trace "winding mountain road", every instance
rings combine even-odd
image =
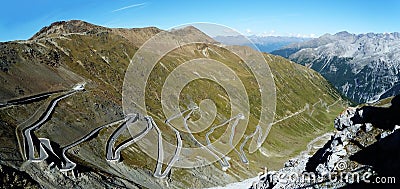
[[[169,124],[168,125],[172,128],[176,135],[177,141],[177,147],[175,150],[174,156],[172,157],[164,171],[163,173],[162,170],[162,164],[164,157],[163,147],[162,140],[162,134],[160,130],[154,121],[149,115],[147,118],[155,128],[158,134],[158,157],[157,162],[156,169],[153,175],[154,177],[161,178],[165,178],[168,174],[170,171],[172,167],[179,158],[179,155],[182,148],[182,140],[179,131],[177,130]]]
[[[128,115],[125,119],[127,120],[117,128],[108,139],[106,147],[106,160],[109,161],[119,161],[120,159],[120,152],[122,149],[130,144],[135,142],[140,139],[146,134],[148,133],[148,127],[140,134],[129,141],[124,145],[120,146],[119,150],[118,147],[115,152],[113,152],[113,148],[117,139],[122,133],[123,131],[127,129],[128,125],[132,123],[137,121],[139,117],[138,113],[136,116],[130,115]]]
[[[312,109],[310,111],[310,107],[308,103],[300,110],[272,123],[272,125],[276,124],[304,112],[309,109],[309,115],[311,116],[316,108],[315,106],[320,102],[321,106],[326,108],[326,112],[329,112],[331,107],[340,102],[340,99],[336,101],[329,105],[327,105],[322,99],[318,99],[320,100],[316,102],[312,105]],[[245,136],[245,138],[240,146],[240,151],[241,155],[240,155],[242,162],[248,164],[249,162],[247,158],[243,149],[245,144],[246,144],[249,139],[255,136],[255,134],[259,133],[257,140],[259,144],[261,140],[261,135],[262,131],[260,126],[257,126],[255,131],[251,135]],[[302,154],[310,151],[314,143],[324,138],[325,137],[332,135],[332,133],[327,133],[323,135],[318,137],[312,141],[307,145],[307,150],[303,152],[302,153]]]
[[[209,137],[215,130],[233,121],[229,138],[229,145],[239,156],[243,163],[250,164],[243,149],[248,140],[258,134],[257,144],[262,140],[262,128],[258,125],[253,133],[249,135],[245,135],[245,138],[241,144],[238,151],[233,144],[236,127],[241,119],[244,119],[244,115],[240,113],[222,123],[211,128],[206,134],[206,138],[207,146],[204,145],[195,138],[190,129],[187,122],[194,111],[198,109],[197,106],[183,111],[165,120],[165,122],[174,132],[176,136],[176,148],[173,156],[169,161],[164,171],[162,171],[164,158],[163,139],[161,131],[151,116],[144,117],[147,122],[146,128],[139,133],[128,140],[123,142],[115,147],[116,140],[127,128],[130,125],[139,120],[139,114],[133,115],[128,115],[123,119],[96,128],[78,140],[62,148],[61,157],[59,157],[54,151],[48,138],[39,138],[33,133],[49,120],[58,102],[80,91],[84,90],[84,84],[79,84],[69,91],[55,91],[22,98],[0,104],[0,108],[2,108],[14,105],[28,103],[45,98],[57,93],[63,93],[51,101],[38,120],[22,131],[23,135],[23,157],[29,162],[40,162],[48,158],[50,153],[60,159],[62,164],[60,170],[63,172],[73,170],[77,164],[72,161],[66,156],[66,152],[79,144],[88,140],[102,129],[117,124],[122,123],[111,135],[107,141],[106,148],[106,160],[110,162],[119,161],[121,157],[121,151],[136,142],[140,140],[145,136],[154,128],[158,135],[158,153],[157,164],[153,176],[159,178],[165,178],[170,172],[172,167],[179,158],[182,148],[182,139],[179,131],[171,125],[171,120],[179,118],[183,118],[183,124],[189,135],[195,143],[204,149],[218,160],[224,172],[231,166],[226,155],[218,151],[213,145]],[[272,123],[273,125],[290,118],[310,109],[309,104],[305,104],[304,108]],[[311,142],[307,147],[307,151],[302,153],[306,153],[311,150],[314,143],[328,136],[328,133],[323,136],[319,137]],[[312,105],[311,116],[315,108],[316,104],[320,103],[324,106],[322,99]],[[328,106],[325,105],[327,112],[330,107],[339,102],[339,100]],[[36,154],[34,150],[39,150]],[[35,157],[37,153],[40,157]]]
[[[154,176],[158,178],[165,178],[168,174],[170,171],[172,167],[179,158],[179,154],[180,154],[182,147],[182,140],[180,134],[180,132],[171,125],[170,121],[179,117],[182,117],[185,113],[190,111],[191,113],[184,117],[183,120],[184,124],[187,124],[187,121],[193,111],[199,109],[197,108],[199,107],[195,106],[191,108],[190,108],[170,117],[165,120],[165,122],[175,133],[177,141],[177,147],[175,150],[174,155],[169,162],[163,173],[162,172],[162,164],[164,157],[163,147],[162,140],[161,132],[158,127],[154,121],[151,117],[147,117],[153,125],[155,128],[158,134],[158,156],[156,169],[153,175]]]
[[[34,123],[31,127],[24,129],[23,134],[24,132],[24,144],[27,146],[24,146],[25,150],[25,155],[28,160],[35,161],[40,161],[44,160],[45,155],[41,155],[39,152],[40,156],[39,158],[35,158],[34,153],[34,144],[32,139],[32,135],[34,135],[33,131],[39,129],[41,125],[42,125],[47,121],[54,110],[55,107],[59,101],[72,95],[78,91],[74,90],[62,95],[61,95],[53,100],[50,105],[45,112],[40,118],[37,122]],[[42,151],[42,146],[39,151]],[[42,145],[38,144],[38,147]]]
[[[141,132],[140,133],[136,135],[130,140],[125,141],[116,147],[113,156],[113,159],[106,159],[109,161],[119,161],[121,156],[121,154],[120,156],[122,150],[135,143],[141,139],[146,135],[148,134],[148,133],[152,128],[152,124],[147,124],[147,125],[146,129]],[[137,120],[135,120],[131,122],[135,122]],[[112,156],[112,155],[107,155],[110,157]],[[109,152],[108,149],[107,152]]]
[[[318,149],[322,147],[313,146],[315,145],[315,143],[323,141],[322,144],[325,144],[333,135],[334,137],[334,133],[330,132],[326,133],[325,134],[318,137],[314,139],[307,144],[307,146],[306,150],[302,151],[300,154],[300,156],[305,157],[309,156],[309,154],[313,148]]]
[[[244,149],[243,151],[244,146],[250,138],[254,137],[257,133],[259,134],[257,139],[257,143],[261,143],[260,142],[262,139],[262,128],[258,125],[257,124],[255,131],[250,135],[246,135],[245,138],[240,146],[240,150],[239,148],[241,155],[240,153],[240,158],[243,163],[248,164],[249,164],[249,162],[246,155],[245,154]]]
[[[47,108],[37,121],[36,121],[30,126],[22,130],[23,136],[23,151],[21,148],[21,153],[24,159],[28,161],[35,162],[39,162],[44,160],[49,157],[47,151],[49,151],[53,154],[58,157],[55,153],[52,148],[49,140],[45,138],[37,138],[34,131],[40,128],[44,123],[48,121],[56,106],[59,101],[68,97],[76,93],[76,92],[84,90],[84,84],[78,84],[73,87],[73,89],[63,94],[52,100]],[[44,93],[40,95],[36,95],[32,97],[24,97],[20,102],[15,101],[15,103],[30,102],[40,98],[46,97],[57,92],[50,92],[48,93]],[[35,146],[39,148],[39,152],[38,153],[39,157],[35,157]]]
[[[12,100],[2,103],[0,103],[0,109],[6,108],[9,107],[16,105],[23,104],[27,104],[38,100],[42,100],[47,98],[52,95],[57,93],[66,92],[65,90],[57,90],[59,91],[55,91],[38,94],[26,97],[24,97]]]
[[[209,136],[215,129],[221,127],[231,121],[235,119],[237,119],[232,127],[232,129],[230,137],[230,142],[232,142],[231,139],[233,140],[234,131],[239,119],[237,118],[242,118],[243,116],[242,114],[238,114],[238,115],[230,119],[219,125],[215,126],[212,128],[210,130],[206,135],[206,138],[207,146],[204,145],[195,138],[190,129],[188,126],[187,121],[188,119],[195,109],[192,109],[186,117],[185,116],[184,122],[184,126],[192,140],[194,140],[197,145],[204,149],[217,159],[219,162],[223,171],[226,171],[230,166],[230,164],[227,159],[225,155],[221,153],[217,150],[215,148],[211,143]],[[221,158],[216,154],[217,153],[222,156]],[[212,150],[211,150],[207,147],[209,146]]]
[[[233,140],[234,132],[235,128],[238,123],[239,119],[245,118],[243,116],[243,114],[238,114],[238,115],[227,120],[221,124],[215,126],[210,129],[206,134],[206,140],[207,144],[214,152],[219,154],[221,157],[221,159],[219,159],[220,165],[222,166],[223,170],[225,170],[230,167],[230,164],[228,160],[225,155],[218,151],[212,144],[209,138],[209,134],[210,136],[215,130],[216,129],[228,124],[230,122],[233,120],[235,120],[234,125],[233,123],[230,137],[230,144],[231,148],[233,146],[232,142]]]
[[[156,168],[154,172],[153,176],[159,178],[165,178],[168,174],[175,163],[179,158],[180,153],[182,148],[182,140],[180,134],[180,132],[171,125],[170,121],[177,118],[182,116],[185,113],[194,109],[188,109],[165,120],[165,122],[175,133],[177,142],[177,146],[175,150],[174,155],[168,163],[163,173],[162,168],[162,163],[164,159],[163,142],[162,133],[161,131],[151,116],[146,116],[144,117],[147,122],[147,127],[142,131],[136,135],[132,137],[132,139],[126,141],[120,144],[116,147],[113,153],[113,146],[115,145],[115,141],[130,124],[137,121],[139,117],[138,113],[134,118],[133,116],[129,117],[127,121],[120,126],[120,127],[116,129],[107,142],[106,149],[106,160],[110,162],[116,161],[120,161],[120,155],[121,151],[130,145],[138,141],[148,134],[151,129],[155,128],[158,135],[158,155]],[[184,122],[186,122],[190,115],[189,115],[184,118]]]
[[[114,126],[112,125],[118,124],[124,121],[126,121],[125,117],[124,119],[118,120],[114,122],[104,125],[100,126],[93,130],[89,133],[73,143],[66,146],[62,148],[62,154],[61,154],[64,160],[63,164],[60,170],[61,171],[63,172],[72,170],[73,169],[76,167],[76,163],[73,162],[65,155],[68,150],[74,147],[83,142],[84,142],[97,133],[101,130],[107,127]]]
[[[240,120],[241,120],[245,119],[244,115],[240,113],[236,116],[236,117],[235,121],[232,126],[231,131],[230,140],[229,138],[229,143],[232,149],[238,154],[241,159],[242,163],[244,160],[243,161],[242,157],[240,153],[235,147],[233,144],[234,135],[235,133],[236,127]]]

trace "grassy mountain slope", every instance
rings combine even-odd
[[[44,183],[60,184],[62,179],[69,178],[68,182],[73,186],[95,186],[106,187],[108,183],[106,178],[132,184],[149,188],[178,187],[206,187],[224,184],[254,176],[266,166],[276,169],[282,167],[282,163],[304,150],[307,143],[317,136],[331,129],[332,121],[347,104],[320,74],[305,67],[276,56],[263,54],[273,73],[277,91],[277,104],[275,122],[267,139],[260,150],[251,155],[247,154],[250,161],[249,165],[242,164],[235,153],[230,153],[232,167],[225,172],[221,171],[217,163],[205,167],[193,169],[180,169],[174,168],[168,180],[155,179],[152,175],[156,162],[145,154],[134,144],[122,152],[123,163],[111,164],[105,161],[105,142],[118,125],[102,129],[98,135],[68,151],[68,157],[78,163],[81,174],[86,175],[85,182],[79,182],[70,175],[63,175],[55,170],[53,174],[47,171],[46,164],[24,163],[18,149],[18,143],[15,128],[29,126],[29,122],[23,123],[33,115],[40,114],[52,98],[28,104],[8,107],[0,110],[2,140],[0,151],[2,164],[24,170],[35,179],[39,173],[45,178],[58,177],[57,181],[40,181]],[[70,144],[97,127],[123,118],[121,103],[122,84],[126,68],[134,54],[143,42],[160,31],[156,28],[130,29],[111,29],[93,25],[82,21],[57,22],[43,29],[29,40],[0,43],[0,81],[2,86],[0,90],[0,102],[44,92],[69,89],[78,82],[86,82],[86,90],[60,101],[50,120],[35,133],[41,137],[45,137],[62,147]],[[172,51],[160,61],[167,67],[171,69],[190,59],[204,57],[222,61],[237,71],[246,85],[246,89],[250,94],[251,113],[250,123],[256,122],[259,104],[257,100],[258,94],[255,89],[254,78],[247,77],[246,68],[236,62],[240,60],[219,45],[189,45]],[[182,106],[186,105],[190,100],[196,102],[206,98],[216,99],[220,116],[214,122],[219,123],[229,118],[229,107],[225,108],[227,101],[217,96],[227,94],[212,82],[200,81],[187,86],[182,92]],[[155,117],[157,124],[161,125],[165,118],[160,113],[158,98],[162,82],[169,73],[158,63],[151,76],[149,90],[146,97],[146,101]],[[163,136],[168,140],[174,140],[173,133],[164,129]],[[204,133],[200,133],[195,136],[204,143]],[[255,125],[250,124],[246,133],[253,132]],[[122,138],[130,138],[127,131]],[[221,131],[216,131],[215,136],[219,135]],[[184,134],[183,139],[189,139]]]

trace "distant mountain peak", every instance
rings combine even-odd
[[[354,35],[346,31],[342,31],[337,33],[333,36],[349,36]]]
[[[331,37],[332,35],[330,33],[326,33],[322,35],[318,38],[320,38]]]
[[[171,30],[170,32],[175,35],[182,36],[183,36],[188,40],[192,41],[196,41],[200,40],[201,41],[205,41],[209,43],[216,43],[216,41],[205,33],[199,29],[193,26],[189,25],[181,28]]]

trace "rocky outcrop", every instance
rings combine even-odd
[[[39,184],[28,175],[27,173],[15,170],[15,169],[8,167],[9,166],[0,165],[0,186],[3,188],[32,188],[32,189],[36,188],[40,188]]]
[[[378,106],[365,106],[357,108],[351,107],[342,112],[334,121],[334,126],[338,130],[330,140],[312,156],[301,156],[291,160],[286,163],[284,168],[278,171],[269,172],[261,176],[260,182],[254,183],[252,188],[343,188],[394,188],[399,187],[395,183],[400,181],[400,176],[399,171],[400,165],[399,161],[400,157],[400,130],[398,130],[400,123],[399,119],[397,115],[400,107],[399,101],[400,95],[391,100],[390,107],[386,104]]]

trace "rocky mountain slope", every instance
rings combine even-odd
[[[316,188],[398,188],[400,176],[399,173],[400,164],[398,160],[400,157],[399,142],[400,132],[399,127],[400,121],[398,114],[400,107],[400,95],[393,98],[388,98],[370,106],[351,107],[346,110],[335,119],[335,127],[337,130],[326,143],[319,146],[312,154],[306,153],[285,163],[285,167],[278,171],[272,171],[262,175],[260,181],[253,184],[252,188],[262,187],[269,188],[305,188],[309,187]]]
[[[311,68],[319,72],[346,96],[356,102],[372,102],[398,94],[400,89],[399,87],[400,45],[400,33],[388,33],[380,34],[370,33],[357,35],[346,32],[340,32],[334,35],[326,34],[318,38],[302,43],[293,44],[271,53],[288,58],[298,63]]]
[[[138,145],[132,144],[121,152],[121,162],[106,162],[106,148],[110,135],[115,132],[126,119],[122,109],[122,88],[125,71],[133,55],[145,41],[161,31],[157,28],[123,29],[111,29],[76,20],[64,22],[58,22],[44,28],[28,40],[0,43],[0,113],[0,164],[11,174],[27,173],[15,184],[35,187],[56,188],[61,185],[67,188],[168,188],[209,187],[242,180],[253,176],[266,165],[276,169],[280,168],[285,161],[301,152],[312,139],[332,129],[329,125],[335,116],[347,105],[336,90],[317,72],[277,56],[263,54],[273,74],[276,87],[277,99],[275,120],[267,140],[254,154],[247,154],[250,164],[243,164],[235,152],[229,154],[231,167],[224,172],[217,163],[193,169],[173,168],[164,179],[153,177],[157,162],[141,151]],[[195,58],[208,58],[220,60],[239,72],[243,77],[247,77],[248,72],[245,67],[237,63],[239,59],[196,28],[189,27],[177,32],[189,38],[203,38],[210,43],[183,46],[170,52],[158,62],[150,78],[147,96],[148,108],[166,140],[173,140],[175,136],[173,132],[166,130],[165,116],[160,115],[158,99],[163,79],[177,66],[188,60]],[[213,99],[222,107],[226,105],[226,92],[209,82],[199,82],[183,91],[183,97],[197,102],[208,98]],[[31,155],[40,158],[29,162],[25,155],[32,153],[23,149],[30,145],[29,140],[21,140],[27,136],[32,136],[33,143],[40,141],[36,148],[49,153],[35,152]],[[252,95],[250,101],[253,105],[251,112],[251,122],[258,119],[255,115],[260,107],[257,103],[257,95]],[[219,112],[215,122],[220,123],[229,118],[229,108],[222,108]],[[124,141],[132,137],[126,129],[116,141],[114,145],[122,145]],[[246,78],[245,83],[249,89],[255,86],[254,79]],[[206,131],[195,135],[198,139],[204,141]],[[4,186],[13,184],[12,178],[3,179]],[[184,141],[192,141],[188,135],[182,135]],[[29,130],[32,126],[37,126],[37,129]],[[82,139],[86,139],[80,143],[74,143]],[[256,89],[248,93],[257,93]],[[246,133],[254,132],[249,129]]]

